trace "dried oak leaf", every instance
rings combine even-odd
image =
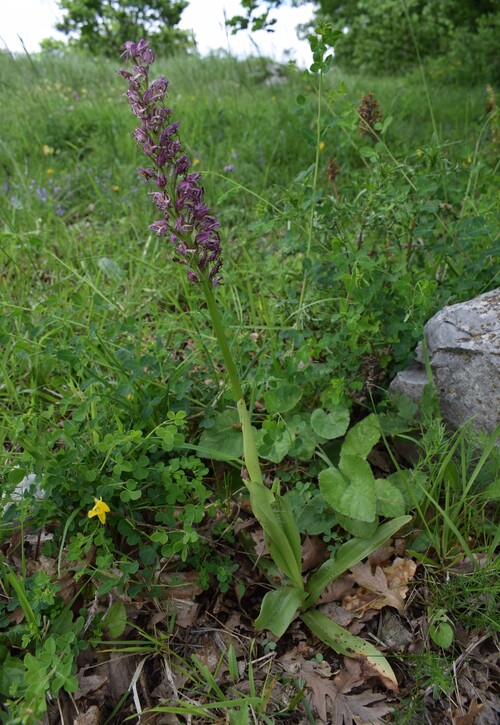
[[[354,585],[351,579],[346,575],[344,575],[336,579],[323,591],[318,600],[317,604],[319,605],[331,602],[341,602],[345,596],[354,592]]]
[[[191,628],[197,621],[200,608],[200,604],[195,601],[195,598],[204,590],[198,580],[198,574],[195,570],[191,572],[182,572],[174,573],[162,572],[159,577],[160,582],[168,585],[168,592],[169,598],[176,611],[176,624],[184,628]]]
[[[102,721],[101,714],[99,708],[95,705],[91,705],[87,711],[76,716],[73,721],[74,725],[101,725]]]
[[[312,537],[308,536],[303,540],[302,551],[302,572],[304,573],[310,571],[320,565],[325,559],[325,555],[327,552],[326,544],[317,536]]]
[[[335,723],[335,725],[351,725],[365,723],[376,725],[382,722],[381,718],[393,710],[385,701],[385,695],[368,690],[358,693],[349,694],[353,688],[363,685],[364,679],[360,663],[345,657],[345,666],[335,678],[328,677],[329,670],[321,667],[319,663],[303,660],[298,667],[293,667],[294,674],[304,679],[307,687],[311,690],[312,705],[316,708],[320,721]]]
[[[482,706],[478,704],[478,703],[475,697],[469,704],[469,708],[466,714],[461,714],[459,707],[454,711],[453,716],[453,725],[474,725],[474,724]]]
[[[392,565],[384,568],[377,566],[373,572],[370,562],[358,564],[351,568],[351,577],[361,588],[353,595],[344,597],[342,604],[345,609],[359,612],[369,609],[379,610],[387,606],[395,607],[400,613],[404,610],[404,599],[408,589],[407,584],[414,574],[416,569],[416,564],[412,560],[396,559]]]

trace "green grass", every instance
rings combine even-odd
[[[144,163],[130,135],[134,125],[115,62],[83,57],[15,57],[1,52],[0,231],[0,438],[3,448],[0,467],[6,498],[26,474],[35,473],[46,498],[17,501],[3,513],[0,535],[5,557],[1,559],[0,658],[5,673],[0,692],[21,723],[29,708],[43,717],[46,689],[73,692],[78,650],[131,637],[115,623],[115,638],[91,612],[94,595],[103,600],[110,593],[156,606],[173,588],[157,574],[166,570],[173,579],[193,572],[206,596],[228,594],[239,599],[257,586],[246,568],[241,524],[246,504],[241,488],[241,436],[202,296],[170,262],[168,245],[148,231],[156,213],[136,168]],[[311,415],[317,408],[356,421],[384,402],[384,390],[395,371],[408,363],[426,320],[446,303],[463,300],[498,285],[498,115],[484,113],[484,87],[445,86],[429,80],[434,123],[419,79],[348,77],[333,69],[325,74],[320,102],[316,76],[288,68],[286,84],[267,87],[265,60],[184,57],[156,63],[155,70],[170,80],[170,99],[184,144],[202,175],[208,202],[221,219],[225,283],[217,292],[223,321],[253,415],[266,476],[289,492],[301,535],[321,535],[330,548],[344,541],[351,527],[330,509],[319,491],[318,476],[327,463],[337,464],[342,440],[327,440],[315,431]],[[409,537],[451,622],[490,631],[496,577],[495,505],[498,500],[498,461],[493,442],[471,438],[466,428],[451,438],[435,415],[423,426],[412,410],[406,415],[388,405],[384,415],[386,437],[405,435],[419,440],[422,460],[404,481],[427,481],[423,495],[404,500],[415,521]],[[195,659],[178,666],[187,671],[186,697],[207,695],[205,716],[286,718],[287,705],[268,702],[277,675],[267,672],[243,694],[231,648],[231,685],[221,686],[222,659],[212,674]],[[179,643],[170,644],[171,632],[134,619],[137,647],[149,642],[148,656],[183,661]],[[390,122],[373,143],[359,133],[358,103],[371,90]],[[448,566],[471,554],[485,565],[444,581]],[[111,505],[106,527],[87,517],[96,496]],[[30,702],[24,685],[37,675],[36,656],[44,689]],[[40,553],[57,567],[46,582],[37,569]],[[438,662],[430,651],[420,675],[431,680]],[[49,531],[46,541],[22,545],[29,531]],[[328,158],[339,165],[334,189],[327,173]],[[241,657],[253,673],[254,644]],[[302,702],[300,687],[292,686],[291,702]],[[71,597],[62,584],[74,581]],[[133,713],[123,699],[123,716]]]

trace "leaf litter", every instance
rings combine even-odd
[[[81,653],[77,659],[79,689],[72,699],[60,692],[58,708],[49,707],[50,723],[70,721],[83,725],[102,724],[112,708],[124,702],[113,722],[124,722],[127,717],[140,716],[140,722],[165,724],[185,722],[173,713],[153,713],[158,706],[192,703],[201,708],[215,697],[192,676],[193,661],[213,675],[214,687],[220,687],[228,699],[248,696],[254,691],[267,692],[268,711],[277,713],[273,721],[300,725],[312,722],[351,725],[389,722],[418,685],[403,658],[423,652],[428,645],[425,615],[413,601],[408,605],[409,590],[422,585],[414,579],[418,564],[405,554],[402,540],[394,540],[337,579],[320,598],[320,610],[347,629],[372,641],[386,654],[399,653],[400,698],[382,688],[383,684],[366,662],[338,656],[316,640],[298,619],[278,642],[268,632],[255,637],[253,626],[261,598],[259,575],[242,550],[235,550],[246,592],[242,599],[236,592],[203,591],[195,570],[180,572],[163,570],[155,575],[166,596],[163,601],[137,597],[135,601],[115,590],[87,604],[90,630],[120,600],[127,611],[123,641],[142,643],[141,630],[158,643],[146,654],[120,652],[119,644],[102,649],[104,642]],[[429,686],[419,694],[431,721],[455,725],[487,725],[497,722],[500,715],[500,699],[492,683],[499,682],[499,658],[490,638],[462,643],[464,656],[453,664],[454,690],[437,694]],[[64,601],[70,606],[78,584],[63,551],[59,561],[41,555],[33,556],[35,546],[27,546],[27,568],[53,575],[59,583]],[[303,564],[305,569],[314,568],[325,554],[323,543],[316,537],[307,537]],[[257,528],[253,537],[262,558],[267,554],[262,536]],[[236,673],[232,672],[226,655],[232,647],[237,663]],[[13,621],[21,621],[24,613],[17,607],[11,614]],[[191,723],[213,722],[212,718],[193,717]],[[302,687],[308,705],[296,698]],[[175,612],[175,624],[168,623]],[[65,721],[56,713],[65,712]]]

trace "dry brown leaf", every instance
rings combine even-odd
[[[348,595],[343,599],[342,606],[346,609],[352,611],[363,611],[367,609],[372,609],[379,610],[386,606],[391,606],[402,612],[404,608],[404,600],[398,590],[389,587],[385,573],[378,565],[373,573],[370,562],[358,564],[351,568],[352,576],[353,580],[361,587],[353,596]]]
[[[86,675],[86,669],[82,669],[77,673],[77,677],[79,684],[79,688],[75,695],[75,699],[77,700],[83,697],[93,696],[91,697],[103,703],[107,693],[103,687],[108,681],[108,677],[105,675],[94,674]],[[99,689],[101,692],[97,694]]]
[[[199,582],[199,575],[197,571],[193,571],[172,573],[168,572],[160,572],[158,579],[162,584],[166,584],[169,588],[167,594],[172,596],[176,599],[192,600],[203,591],[203,587]]]
[[[198,579],[198,574],[195,570],[189,572],[179,572],[174,574],[166,572],[162,572],[159,576],[159,580],[163,583],[168,585],[167,595],[171,601],[176,613],[176,624],[184,628],[192,627],[198,619],[200,606],[194,599],[204,590]]]
[[[354,592],[354,585],[352,580],[346,574],[333,581],[323,592],[318,599],[318,605],[325,604],[330,602],[341,601],[346,595]]]
[[[317,567],[324,561],[327,550],[326,544],[317,536],[311,537],[307,535],[302,545],[302,572],[307,572]]]
[[[200,608],[200,605],[192,601],[184,599],[178,599],[172,596],[171,600],[175,611],[175,624],[185,629],[192,627],[197,622]]]
[[[391,560],[394,554],[394,548],[389,540],[383,544],[370,554],[368,556],[368,560],[373,566],[380,565]]]
[[[95,673],[108,677],[109,685],[106,693],[107,703],[116,703],[120,698],[130,687],[135,672],[137,668],[138,657],[135,655],[123,655],[119,653],[112,652],[107,660],[103,661],[94,668]]]
[[[91,705],[85,713],[80,713],[73,721],[74,725],[101,725],[102,720],[100,710],[96,705]]]
[[[265,557],[269,555],[268,549],[262,529],[258,529],[250,533],[252,539],[253,539],[255,546],[255,553],[258,558]]]
[[[476,698],[472,698],[474,699],[470,702],[468,712],[464,715],[459,714],[458,707],[453,716],[453,725],[474,725],[476,717],[479,713],[482,706],[478,704]]]
[[[417,568],[416,562],[408,558],[401,558],[397,557],[391,565],[383,568],[384,574],[386,575],[388,584],[391,589],[398,589],[398,590],[402,597],[405,597],[408,590],[407,583],[413,579]]]
[[[377,635],[379,640],[384,643],[387,648],[394,653],[402,650],[414,641],[414,635],[401,621],[400,617],[389,610],[385,610],[382,614],[379,624]]]
[[[324,676],[319,664],[311,661],[302,661],[297,671],[295,667],[295,674],[304,679],[308,688],[312,691],[312,701],[322,722],[329,722],[338,725],[352,725],[362,723],[370,723],[374,725],[381,723],[380,719],[389,713],[391,709],[385,701],[385,695],[368,690],[358,693],[349,694],[353,688],[361,686],[364,682],[361,664],[346,658],[345,663],[346,667],[333,679]]]
[[[342,607],[333,602],[329,602],[318,607],[320,611],[339,625],[345,628],[349,627],[352,622],[356,617],[356,612],[348,611]]]
[[[377,566],[374,573],[370,562],[361,563],[351,568],[351,579],[361,587],[355,594],[344,597],[342,604],[345,609],[352,611],[362,612],[368,609],[379,610],[386,606],[394,607],[401,613],[404,609],[404,599],[408,590],[408,583],[414,576],[417,564],[411,559],[396,558],[392,565],[383,568]]]

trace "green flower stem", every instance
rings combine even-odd
[[[236,403],[243,436],[244,458],[250,481],[264,485],[249,413],[244,398],[242,388],[232,354],[227,340],[210,280],[202,280],[202,287],[215,334],[220,347],[232,390],[234,399]]]

